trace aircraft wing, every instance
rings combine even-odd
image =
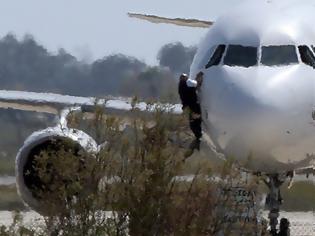
[[[194,19],[173,18],[169,18],[152,15],[141,14],[133,13],[128,13],[128,16],[132,18],[135,18],[148,21],[152,23],[160,24],[159,23],[171,24],[179,26],[193,27],[202,28],[209,28],[212,24],[213,26],[214,22]]]
[[[132,99],[128,98],[114,98],[98,99],[94,97],[84,97],[64,95],[52,93],[43,93],[20,91],[16,91],[0,90],[0,108],[20,110],[38,112],[54,114],[60,114],[60,112],[66,108],[75,107],[79,106],[84,111],[91,111],[96,105],[103,106],[106,111],[114,114],[116,113],[129,111],[133,109],[132,103]],[[163,105],[171,112],[175,114],[182,114],[181,104],[160,104],[156,103],[150,108],[154,108],[154,106]],[[148,111],[148,105],[144,102],[135,103],[135,107],[141,111]]]
[[[296,171],[295,169],[295,174],[298,175],[306,175],[308,177],[311,175],[315,176],[315,165],[313,165],[306,167],[297,169]]]

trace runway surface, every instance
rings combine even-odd
[[[291,224],[291,235],[298,236],[315,236],[315,212],[281,212],[280,218],[284,217],[289,219]],[[22,213],[24,225],[33,225],[40,224],[43,220],[43,219],[40,215],[35,212],[31,211],[27,212]],[[6,211],[0,211],[0,226],[4,225],[8,226],[13,223],[12,222],[12,212]],[[264,212],[262,216],[267,217],[267,212]]]

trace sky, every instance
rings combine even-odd
[[[156,55],[163,44],[180,41],[186,46],[197,45],[208,30],[160,24],[158,25],[135,19],[128,18],[127,12],[152,14],[167,17],[194,18],[205,20],[215,20],[218,16],[244,0],[128,0],[29,0],[25,1],[17,0],[2,0],[0,7],[0,37],[12,32],[19,38],[26,34],[32,34],[37,41],[53,53],[57,52],[58,48],[63,48],[80,59],[89,62],[111,54],[120,53],[136,57],[151,65],[157,64]]]

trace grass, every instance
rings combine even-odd
[[[14,176],[15,174],[15,162],[14,158],[8,159],[10,158],[0,158],[0,176],[4,176],[5,175],[10,176]]]
[[[287,211],[315,211],[315,186],[313,183],[307,182],[298,182],[293,185],[291,189],[287,189],[285,185],[282,189],[282,195],[284,199],[283,208]]]
[[[0,186],[0,210],[2,211],[6,210],[7,211],[21,211],[26,209],[17,193],[16,186],[14,185],[10,185],[8,186]]]

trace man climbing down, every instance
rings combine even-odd
[[[193,153],[194,148],[195,149],[199,150],[200,146],[200,140],[202,136],[202,132],[201,125],[202,121],[201,114],[201,109],[198,97],[198,91],[201,86],[203,78],[203,72],[199,72],[197,75],[195,80],[189,79],[186,74],[181,74],[178,89],[179,95],[183,106],[183,110],[188,110],[189,114],[189,118],[190,128],[194,134],[195,140],[191,143],[190,148]]]

